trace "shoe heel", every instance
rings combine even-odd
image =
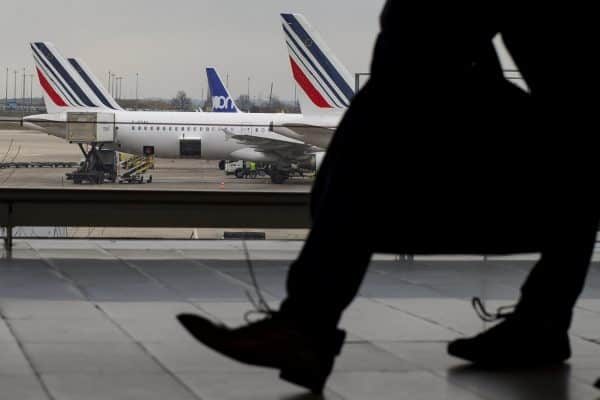
[[[322,394],[326,381],[329,374],[325,373],[319,374],[314,371],[301,370],[295,369],[285,369],[280,371],[280,378],[288,382],[308,389],[315,394]]]

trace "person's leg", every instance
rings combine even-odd
[[[598,227],[598,211],[592,210],[586,213],[580,211],[576,215],[563,215],[564,222],[555,221],[556,235],[548,240],[548,245],[543,251],[540,260],[530,273],[521,290],[521,297],[516,311],[530,315],[535,315],[539,318],[555,324],[555,329],[568,330],[572,319],[572,311],[579,296],[583,289],[596,239]]]
[[[588,187],[596,175],[594,145],[584,132],[588,131],[593,115],[587,95],[597,83],[590,51],[596,38],[590,31],[598,29],[592,25],[570,30],[556,30],[554,19],[539,18],[539,7],[532,11],[526,7],[520,14],[510,14],[503,28],[502,35],[507,48],[527,83],[534,109],[524,109],[523,118],[511,118],[516,124],[508,132],[524,132],[517,147],[527,149],[528,155],[523,164],[530,177],[524,181],[537,185],[534,191],[546,222],[540,220],[540,226],[547,225],[538,234],[544,237],[541,258],[532,270],[522,288],[521,297],[513,314],[499,325],[473,338],[458,340],[450,344],[449,353],[471,361],[496,364],[501,363],[512,364],[564,360],[570,356],[568,334],[574,305],[583,288],[598,227],[597,191]],[[551,131],[569,135],[570,141],[546,134]],[[516,192],[523,197],[522,187]],[[527,123],[527,115],[533,116]]]
[[[287,296],[281,307],[281,312],[303,322],[309,330],[335,329],[342,312],[356,295],[368,266],[372,252],[373,220],[377,218],[371,209],[374,202],[368,197],[378,197],[376,189],[367,196],[363,191],[356,191],[356,185],[365,182],[367,167],[360,170],[354,168],[358,156],[364,154],[364,141],[360,136],[368,133],[368,127],[364,122],[364,115],[369,116],[377,91],[372,86],[368,86],[355,97],[351,107],[338,128],[311,194],[311,211],[313,224],[307,239],[299,256],[290,267],[287,280]],[[368,165],[372,162],[367,154],[360,161]]]
[[[544,237],[541,257],[530,273],[521,290],[521,296],[512,314],[499,324],[474,337],[451,342],[448,347],[448,352],[452,355],[472,362],[496,366],[500,365],[513,366],[562,362],[571,356],[568,332],[571,323],[573,308],[583,288],[595,242],[598,226],[598,212],[592,209],[577,215],[568,215],[569,208],[558,209],[546,215],[554,217],[551,224],[540,225],[538,235]]]

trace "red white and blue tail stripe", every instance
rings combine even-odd
[[[37,75],[44,94],[45,102],[48,114],[64,111],[68,109],[90,109],[121,110],[121,108],[106,91],[95,77],[90,72],[88,67],[79,60],[75,59],[66,60],[50,42],[36,42],[31,44]]]
[[[303,114],[324,114],[328,112],[337,112],[344,111],[350,104],[355,92],[352,86],[352,78],[350,73],[335,56],[319,35],[301,14],[281,14],[286,43],[288,49],[293,76],[301,91],[300,101]]]
[[[78,58],[69,58],[68,61],[88,87],[104,107],[115,110],[123,110],[100,82],[93,74],[90,69],[85,63],[84,61]]]

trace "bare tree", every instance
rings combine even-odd
[[[178,91],[177,95],[171,101],[172,106],[177,110],[184,111],[192,111],[193,107],[192,106],[192,101],[187,95],[184,91]]]

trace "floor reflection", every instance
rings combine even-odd
[[[497,369],[477,367],[472,365],[455,367],[448,370],[447,378],[450,383],[466,388],[486,398],[564,400],[581,399],[581,393],[576,392],[571,386],[571,368],[567,363],[554,366],[510,369]]]

